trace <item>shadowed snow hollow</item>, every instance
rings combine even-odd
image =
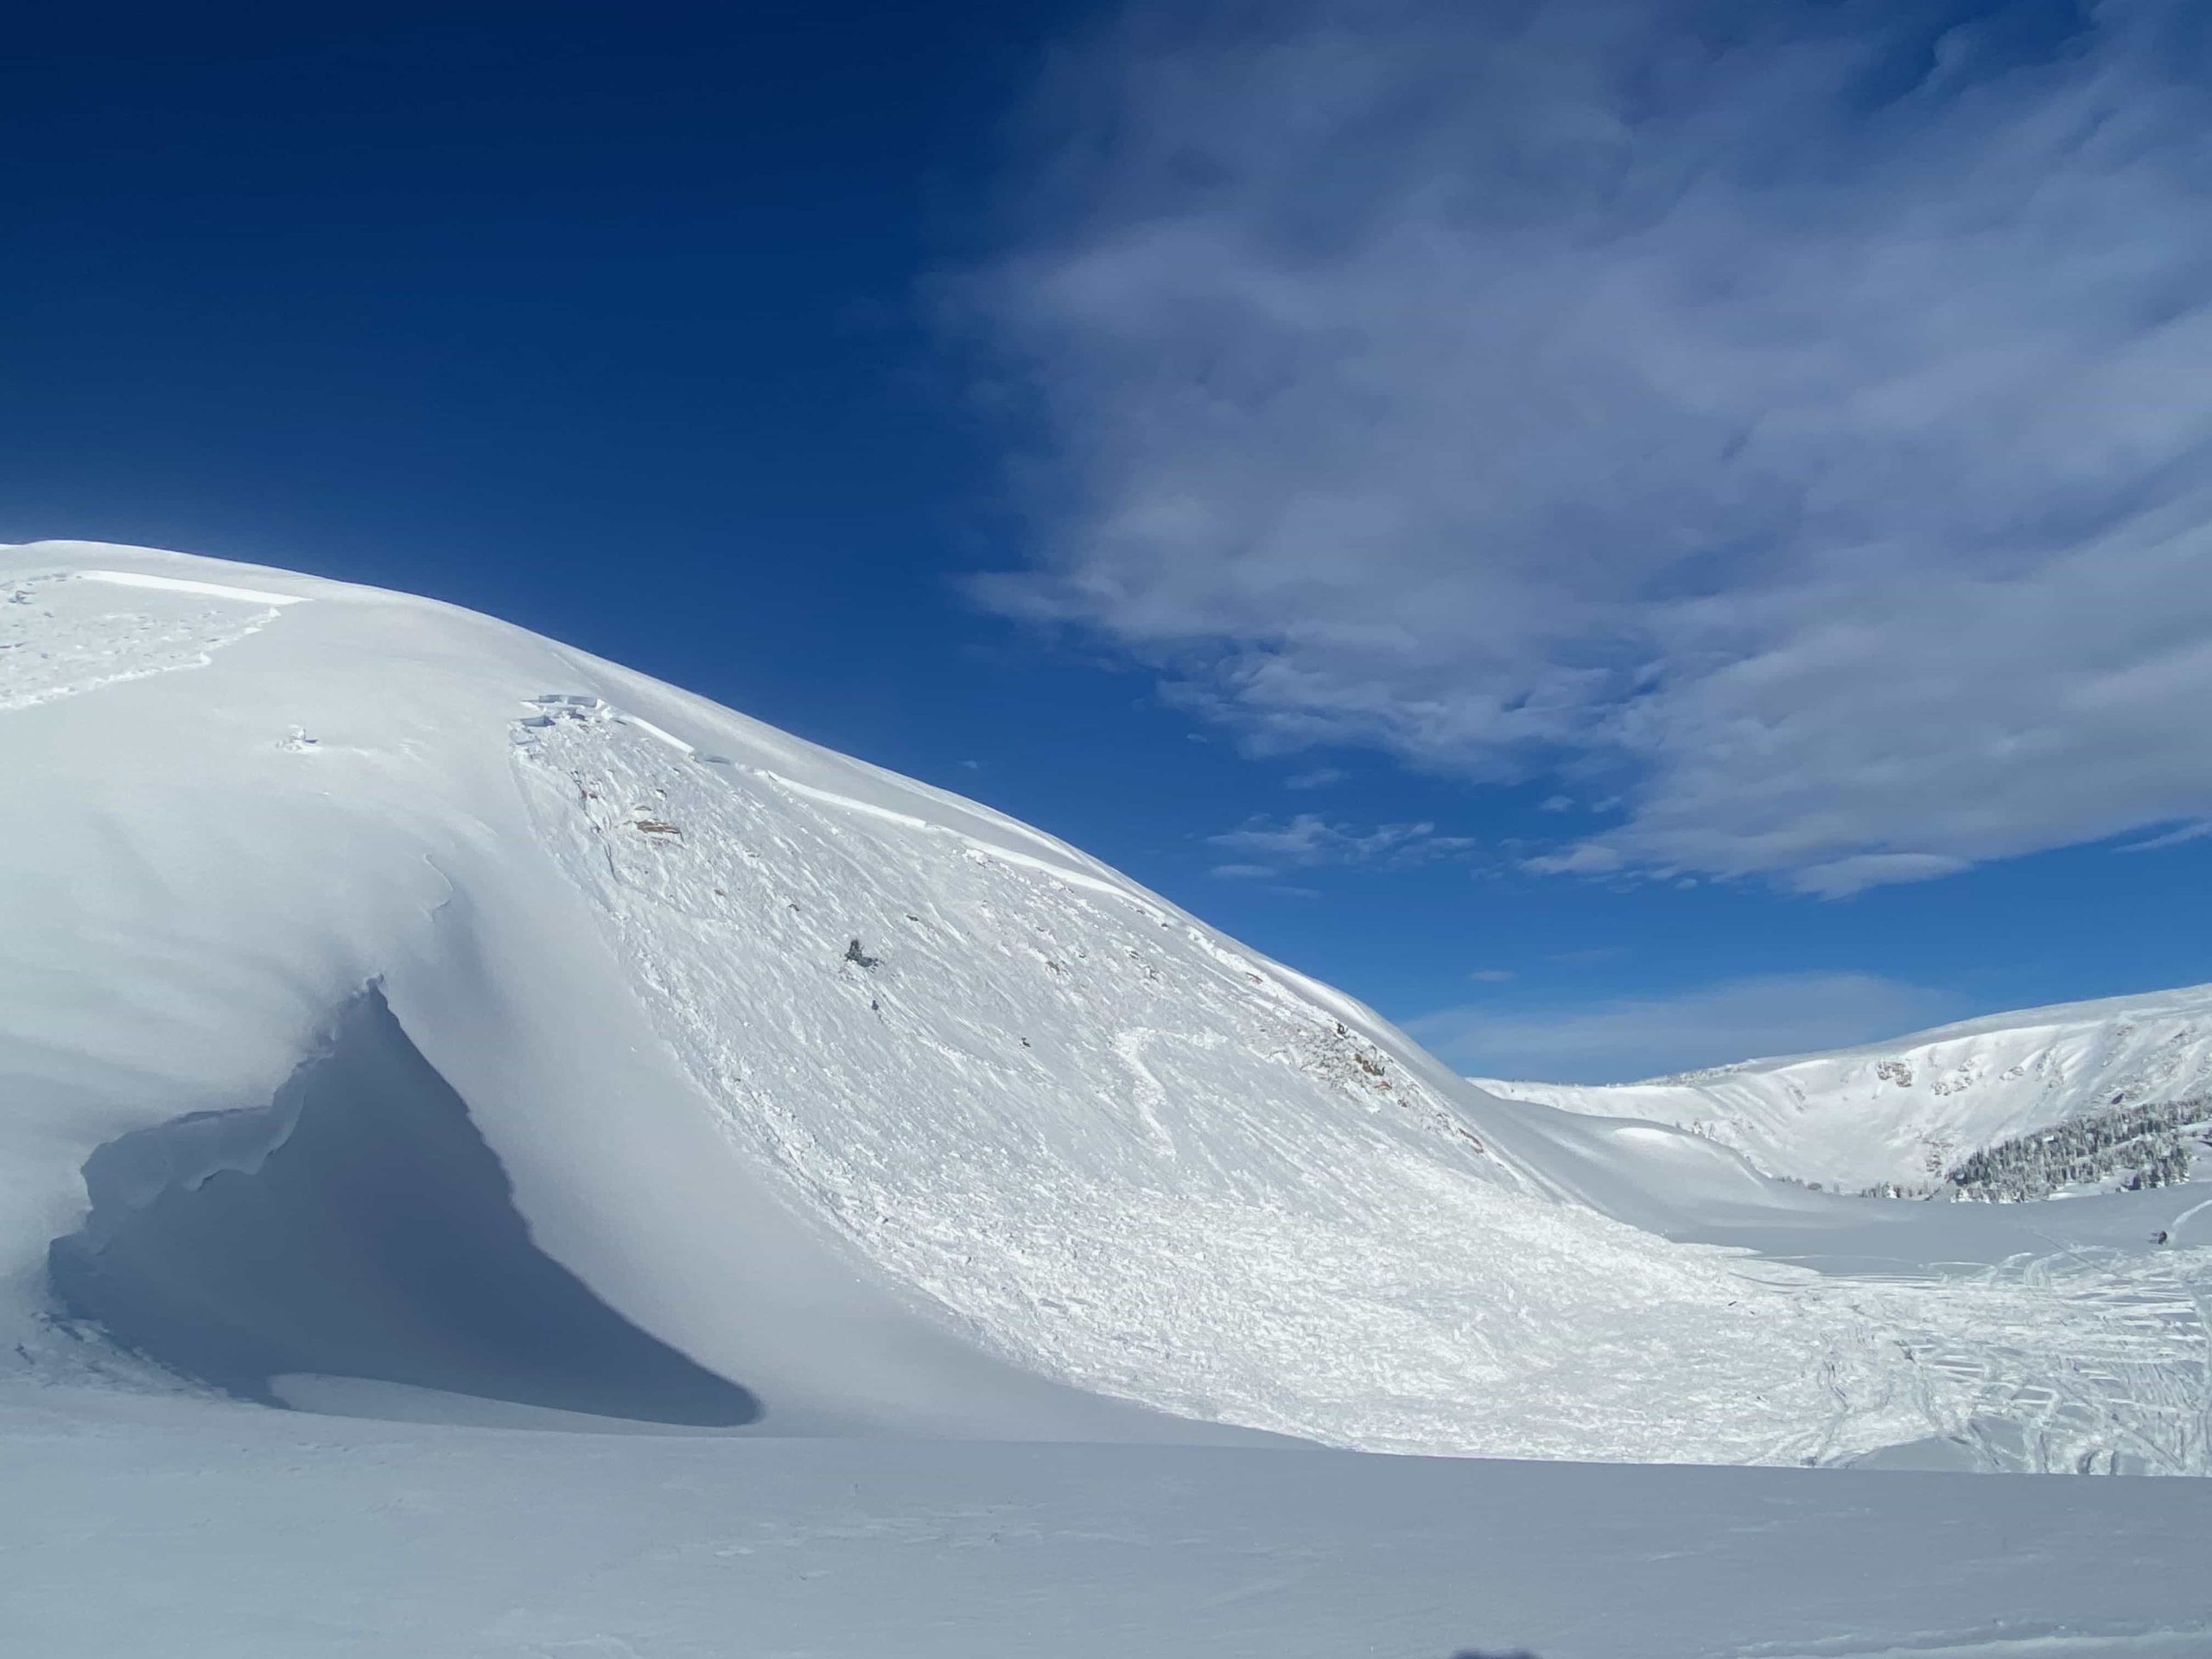
[[[712,1427],[749,1423],[760,1414],[751,1395],[632,1326],[531,1245],[499,1166],[451,1090],[415,1049],[373,987],[346,1007],[326,1052],[302,1067],[267,1109],[194,1116],[124,1136],[96,1152],[85,1172],[92,1207],[85,1230],[55,1242],[49,1262],[55,1290],[71,1317],[96,1321],[141,1354],[233,1393],[276,1404],[306,1378],[348,1377],[591,1415]]]
[[[42,1300],[48,1243],[86,1225],[82,1168],[97,1147],[194,1113],[264,1107],[362,984],[381,982],[393,1018],[498,1161],[527,1244],[501,1272],[539,1257],[640,1341],[757,1401],[763,1432],[1160,1440],[1271,1432],[1368,1448],[1645,1459],[1823,1462],[1935,1438],[2012,1467],[2198,1467],[2204,1455],[2203,1342],[2179,1251],[2148,1268],[2130,1257],[1854,1277],[1688,1240],[1707,1216],[1749,1217],[1774,1233],[1844,1224],[1835,1203],[1766,1181],[1732,1154],[1688,1135],[1501,1103],[1462,1083],[1360,1005],[1240,947],[1078,852],[979,806],[825,751],[550,640],[425,601],[147,550],[41,543],[0,556],[0,764],[45,787],[0,796],[0,903],[14,933],[0,969],[0,1248],[7,1343],[48,1375],[85,1361]],[[357,1357],[339,1374],[472,1392],[398,1338],[406,1363]],[[551,1389],[536,1361],[503,1396],[601,1409]]]

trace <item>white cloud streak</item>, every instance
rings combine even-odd
[[[2212,818],[2182,825],[2164,834],[2120,847],[2116,850],[2124,853],[2139,853],[2156,851],[2212,836]]]
[[[1046,221],[986,287],[989,325],[1037,399],[1058,462],[1039,563],[977,585],[1000,610],[1090,627],[1160,668],[1176,695],[1269,753],[1318,743],[1377,747],[1414,766],[1471,776],[1604,775],[1621,792],[1621,821],[1535,862],[1550,872],[1758,875],[1830,897],[2018,854],[2212,817],[2212,88],[2205,17],[2181,0],[2101,0],[2071,34],[2038,38],[2006,10],[1936,33],[1923,8],[1704,4],[1696,0],[1320,0],[1251,10],[1198,6],[1140,14],[1052,89],[1065,111],[1044,197],[1082,207]]]

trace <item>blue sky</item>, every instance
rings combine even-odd
[[[1597,1079],[1869,1038],[1968,1013],[2212,979],[2212,96],[2204,24],[2177,0],[1926,5],[1285,1],[1268,7],[961,6],[174,8],[25,22],[0,76],[10,174],[0,284],[0,539],[67,534],[175,546],[432,593],[584,645],[845,750],[979,797],[1089,848],[1222,926],[1370,1000],[1471,1071]]]

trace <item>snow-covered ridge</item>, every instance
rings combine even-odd
[[[2113,1109],[2184,1101],[2212,1093],[2212,984],[1986,1016],[1842,1051],[1758,1060],[1626,1085],[1571,1085],[1476,1078],[1490,1092],[1592,1115],[1641,1118],[1691,1128],[1738,1150],[1768,1172],[1856,1192],[1884,1184],[1916,1186],[1938,1179],[1968,1154],[2072,1119]]]
[[[435,1177],[456,1100],[499,1170],[444,1203],[450,1251],[517,1235],[639,1336],[743,1391],[735,1433],[1164,1440],[1286,1435],[1370,1449],[1684,1461],[1832,1462],[1930,1439],[1991,1466],[2202,1468],[2209,1456],[2195,1251],[2020,1253],[2016,1243],[1885,1236],[1878,1280],[1815,1272],[1794,1241],[1863,1212],[1776,1182],[1695,1135],[1504,1103],[1468,1085],[1357,1001],[1262,957],[1055,838],[524,631],[429,601],[146,550],[44,543],[1,551],[0,767],[37,782],[0,803],[0,1377],[176,1387],[105,1343],[44,1269],[54,1240],[135,1238],[137,1261],[69,1279],[147,1310],[263,1338],[299,1306],[340,1317],[315,1342],[154,1357],[247,1395],[421,1414],[523,1363],[528,1341],[447,1370],[419,1266],[370,1236],[412,1236],[410,1183]],[[321,1144],[384,1147],[388,1198],[360,1209],[347,1294],[317,1303],[291,1275],[226,1268],[252,1248],[333,1255],[315,1160],[270,1104],[313,1095]],[[151,1236],[106,1207],[87,1235],[86,1163],[121,1143],[175,1159],[137,1198]],[[345,1034],[369,987],[391,1028],[369,1052]],[[575,1393],[522,1387],[514,1398],[559,1410]],[[620,1395],[660,1358],[602,1383]]]

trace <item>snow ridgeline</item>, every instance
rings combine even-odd
[[[1887,1188],[1924,1193],[1936,1188],[1974,1154],[2036,1135],[2075,1118],[2175,1105],[2212,1095],[2212,985],[2004,1014],[1834,1052],[1758,1060],[1628,1084],[1580,1085],[1475,1078],[1476,1085],[1492,1093],[1594,1116],[1637,1117],[1691,1129],[1743,1154],[1768,1173],[1853,1193]]]
[[[48,543],[0,555],[0,591],[31,618],[1,663],[0,761],[43,786],[0,798],[0,904],[15,930],[1,966],[0,1337],[32,1376],[148,1379],[55,1313],[41,1272],[50,1244],[85,1223],[84,1167],[104,1146],[189,1114],[263,1108],[365,984],[379,983],[394,1021],[496,1157],[531,1243],[628,1325],[759,1402],[760,1433],[1108,1440],[1234,1439],[1255,1430],[1373,1449],[1668,1461],[1827,1462],[1936,1440],[1987,1466],[2205,1468],[2209,1455],[2196,1251],[2011,1255],[1962,1275],[1950,1239],[1866,1279],[1690,1241],[1708,1213],[1750,1217],[1783,1239],[1841,1212],[1688,1135],[1504,1103],[1463,1084],[1368,1009],[1243,948],[1050,836],[533,635],[429,601],[146,550]],[[310,1377],[287,1398],[359,1398]],[[400,1295],[391,1317],[412,1330],[429,1314]]]

